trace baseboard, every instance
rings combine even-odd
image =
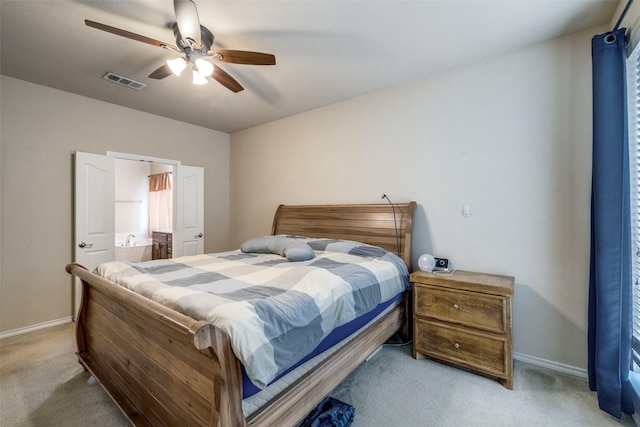
[[[564,373],[576,376],[583,378],[588,378],[587,370],[573,366],[560,363],[524,354],[514,352],[513,357],[516,360],[528,363],[534,365],[550,369],[555,371]]]
[[[31,332],[38,330],[63,324],[68,323],[74,321],[72,316],[67,317],[63,318],[25,327],[12,330],[0,333],[0,339]]]

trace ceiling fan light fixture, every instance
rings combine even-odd
[[[90,27],[132,40],[170,50],[182,55],[184,57],[170,60],[149,74],[148,78],[158,80],[164,79],[173,74],[180,76],[190,64],[193,70],[193,83],[200,85],[208,83],[207,77],[211,77],[226,88],[235,93],[245,90],[238,81],[221,68],[213,66],[209,61],[216,60],[231,64],[262,65],[276,65],[275,56],[267,53],[239,50],[219,49],[211,50],[214,40],[214,35],[210,30],[200,24],[196,6],[194,0],[174,0],[175,22],[172,26],[176,42],[174,46],[161,41],[125,30],[85,19],[85,24]]]
[[[214,68],[212,63],[202,58],[198,58],[195,62],[197,69],[201,75],[206,76],[210,76],[213,72]]]
[[[177,58],[173,59],[167,60],[167,64],[171,70],[175,75],[179,76],[182,72],[187,66],[187,65],[186,61],[182,58]]]
[[[194,69],[193,72],[193,84],[196,85],[203,85],[208,83],[206,76],[202,75],[198,70]]]

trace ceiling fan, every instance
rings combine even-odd
[[[210,50],[215,36],[209,30],[200,24],[196,6],[193,0],[174,0],[174,6],[176,21],[173,25],[173,30],[176,41],[176,46],[121,29],[85,19],[85,25],[104,31],[134,40],[174,51],[184,55],[178,58],[171,59],[150,74],[148,78],[163,79],[172,74],[180,75],[190,64],[193,68],[193,84],[206,84],[209,76],[230,90],[237,93],[244,89],[235,79],[219,67],[212,64],[211,60],[234,64],[261,65],[275,65],[275,56],[271,54],[238,50]]]

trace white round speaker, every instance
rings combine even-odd
[[[419,257],[418,261],[418,265],[421,270],[428,272],[432,272],[435,266],[435,259],[432,255],[428,254],[424,254]]]

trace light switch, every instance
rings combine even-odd
[[[471,216],[471,210],[469,206],[468,205],[464,205],[462,209],[462,213],[465,218],[467,218]]]

